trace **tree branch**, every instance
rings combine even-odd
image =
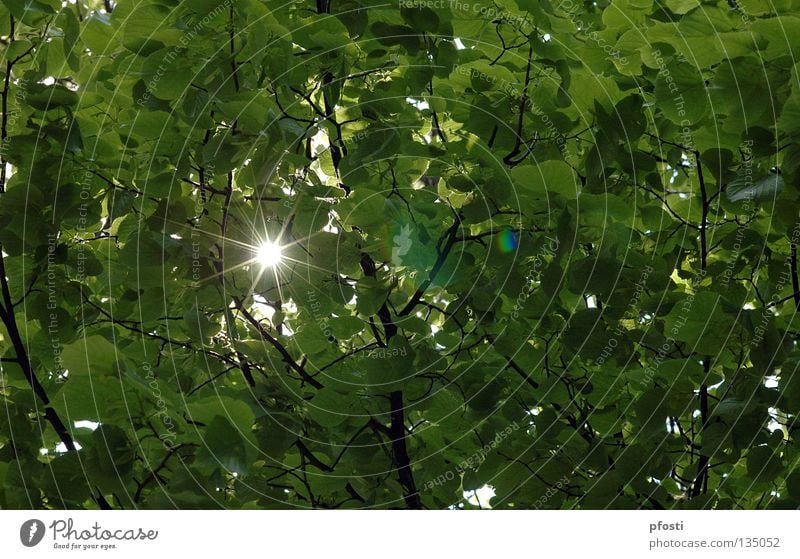
[[[391,441],[392,451],[392,460],[404,491],[404,499],[407,507],[411,509],[421,509],[422,505],[413,477],[410,458],[407,449],[404,410],[404,399],[402,390],[395,390],[390,393],[390,425],[388,429],[388,435]],[[378,311],[378,315],[384,327],[385,341],[383,345],[387,345],[392,337],[397,334],[397,326],[392,322],[390,313],[385,300]],[[361,266],[365,276],[375,278],[376,274],[375,263],[367,253],[362,253]]]
[[[444,264],[453,246],[457,240],[457,233],[461,223],[461,219],[460,215],[456,214],[454,223],[447,232],[447,240],[445,246],[440,250],[436,261],[429,274],[427,279],[423,282],[403,309],[397,315],[401,317],[408,315],[420,301],[425,292],[437,276]]]
[[[26,349],[17,325],[13,310],[13,304],[10,293],[1,246],[0,247],[0,287],[2,291],[3,303],[0,307],[0,320],[5,326],[16,355],[16,359],[35,395],[44,405],[44,416],[51,425],[68,451],[76,451],[76,446],[67,428],[55,410],[50,405],[50,400],[43,386],[35,374]]]
[[[244,306],[242,302],[237,296],[233,298],[235,307],[258,332],[262,338],[275,348],[281,355],[285,363],[292,369],[297,372],[304,381],[315,388],[320,389],[324,387],[320,382],[306,372],[293,358],[288,351],[279,341],[269,334]]]

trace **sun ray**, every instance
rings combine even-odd
[[[256,258],[258,262],[262,267],[271,268],[277,268],[284,258],[283,251],[284,247],[280,245],[277,241],[266,240],[259,245],[256,251],[257,255]]]

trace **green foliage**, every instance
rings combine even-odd
[[[117,3],[7,0],[0,8],[2,124],[0,143],[0,404],[0,508],[678,508],[797,508],[800,504],[797,412],[800,408],[800,351],[797,347],[800,126],[800,4],[685,0],[437,2],[414,7],[351,0],[121,0]],[[275,249],[282,257],[273,268],[257,258]]]

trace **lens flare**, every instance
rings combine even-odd
[[[519,236],[518,232],[508,229],[501,232],[497,237],[497,243],[501,252],[506,253],[516,250],[519,245]]]
[[[258,247],[256,259],[264,268],[272,268],[278,265],[281,261],[283,256],[282,253],[282,248],[279,244],[272,241],[266,241]]]

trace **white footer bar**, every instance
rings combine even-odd
[[[515,557],[547,557],[551,554],[589,554],[593,557],[632,558],[749,557],[768,558],[800,557],[798,511],[456,511],[115,511],[0,511],[0,557],[106,557],[110,558],[175,557],[189,553],[199,557],[258,557],[272,558],[299,557],[404,559]]]

